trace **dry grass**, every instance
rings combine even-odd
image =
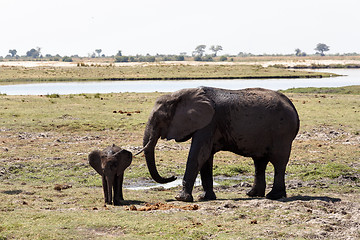
[[[101,149],[110,144],[115,143],[135,152],[141,145],[144,126],[153,104],[159,93],[136,94],[122,93],[118,94],[48,96],[0,96],[0,239],[204,239],[266,239],[270,238],[285,239],[360,239],[359,225],[360,191],[360,121],[360,95],[338,94],[287,93],[297,107],[301,120],[301,129],[298,137],[294,142],[291,160],[288,166],[287,175],[288,198],[278,201],[272,201],[261,198],[251,199],[244,194],[251,187],[254,168],[251,160],[226,152],[216,153],[214,171],[219,184],[216,188],[218,201],[195,202],[200,208],[196,210],[182,210],[187,204],[174,201],[174,196],[180,188],[144,190],[124,190],[124,207],[104,206],[100,178],[87,163],[87,154],[94,149]],[[180,143],[160,141],[157,150],[157,164],[162,175],[183,175],[189,143]],[[138,156],[125,174],[125,185],[147,184],[150,180],[143,157]],[[178,206],[167,210],[129,211],[130,206],[143,207],[147,202],[172,204]],[[73,187],[59,191],[54,189],[56,184],[67,184]],[[271,185],[273,171],[269,165],[267,180]],[[195,187],[194,196],[201,192],[201,187]],[[139,112],[129,115],[118,112]]]

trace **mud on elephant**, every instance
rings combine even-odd
[[[119,147],[115,145],[113,145],[106,148],[102,151],[96,150],[91,152],[88,157],[89,164],[102,176],[102,184],[104,193],[105,203],[110,204],[114,203],[114,205],[120,205],[120,200],[124,200],[123,198],[122,187],[125,169],[131,164],[132,160],[132,153]],[[114,191],[114,197],[112,194]]]
[[[196,177],[200,173],[204,192],[200,196],[201,200],[217,199],[213,189],[213,155],[220,150],[229,151],[253,159],[255,167],[255,180],[252,188],[247,194],[251,196],[264,196],[266,187],[265,176],[265,170],[269,161],[274,165],[275,173],[273,189],[265,196],[270,199],[278,199],[286,196],[285,183],[285,171],[289,159],[292,143],[299,130],[299,117],[293,104],[286,96],[278,92],[259,88],[239,90],[230,90],[206,87],[184,89],[158,98],[148,120],[143,137],[143,149],[150,174],[155,181],[162,183],[173,181],[175,177],[164,178],[160,176],[156,168],[154,150],[159,138],[181,142],[192,139],[183,180],[183,188],[175,198],[182,201],[193,201],[192,191]]]

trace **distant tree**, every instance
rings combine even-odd
[[[12,57],[15,57],[17,53],[17,50],[13,49],[14,50],[9,50],[9,54],[10,53]]]
[[[330,49],[329,46],[325,45],[327,44],[322,43],[318,43],[315,49],[313,49],[317,51],[318,54],[319,52],[321,56],[325,56],[324,52],[327,51],[331,50]]]
[[[202,57],[205,51],[206,47],[206,45],[198,45],[195,49],[195,54],[196,52],[197,56]]]
[[[26,55],[27,57],[38,58],[40,55],[40,48],[34,49],[33,47],[31,50],[27,51]]]
[[[304,52],[302,52],[298,47],[296,50],[295,48],[295,55],[298,56],[305,56],[308,55]]]
[[[100,56],[101,51],[102,53],[102,49],[96,49],[95,51],[98,55],[99,58]]]
[[[214,55],[212,56],[216,57],[217,56],[217,52],[222,51],[223,50],[222,46],[218,45],[216,46],[212,45],[209,50],[213,51],[214,53]]]
[[[117,56],[122,56],[122,51],[120,49],[116,55]]]

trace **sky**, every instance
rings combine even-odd
[[[236,0],[180,0],[67,0],[0,0],[0,56],[8,55],[10,49],[16,49],[19,55],[24,55],[32,48],[40,47],[42,54],[69,56],[73,55],[86,56],[102,48],[102,55],[115,55],[120,49],[124,55],[149,54],[179,54],[185,52],[190,55],[198,45],[207,45],[207,53],[211,53],[209,46],[220,45],[223,49],[219,54],[237,54],[241,52],[257,54],[292,54],[298,48],[309,54],[315,53],[314,49],[318,43],[324,43],[330,47],[329,54],[360,52],[360,33],[359,29],[360,17],[360,0],[354,0]]]

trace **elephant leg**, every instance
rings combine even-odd
[[[192,202],[193,200],[192,192],[195,181],[199,170],[198,169],[199,167],[197,163],[193,161],[189,153],[189,155],[184,176],[182,183],[183,185],[183,189],[175,196],[176,200],[181,201],[188,202]]]
[[[266,167],[269,161],[268,159],[264,157],[265,158],[253,158],[255,167],[255,176],[254,183],[252,189],[248,192],[247,193],[248,196],[255,197],[264,197],[265,195],[266,182],[265,177],[265,173]]]
[[[114,185],[114,205],[118,206],[121,205],[120,201],[123,200],[122,187],[124,174],[120,174],[119,176],[115,176]]]
[[[281,153],[275,154],[270,158],[270,162],[273,164],[275,173],[274,174],[274,181],[272,190],[266,195],[266,198],[275,200],[284,197],[286,197],[285,176],[286,167],[289,160],[291,146],[290,146],[288,151],[283,150],[287,148],[283,148],[281,149]]]
[[[105,203],[110,204],[111,204],[111,199],[109,200],[108,184],[106,180],[105,176],[102,176],[102,183],[104,195],[105,201]]]
[[[213,190],[213,155],[211,155],[211,156],[205,163],[202,167],[200,171],[201,179],[204,192],[199,196],[199,200],[203,201],[210,200],[215,200],[216,198],[216,196]]]
[[[184,176],[183,181],[183,188],[180,192],[175,198],[180,201],[191,202],[193,201],[192,191],[198,173],[203,166],[210,157],[211,156],[212,144],[211,132],[206,130],[205,127],[202,132],[196,132],[193,136],[191,146],[189,153]]]

